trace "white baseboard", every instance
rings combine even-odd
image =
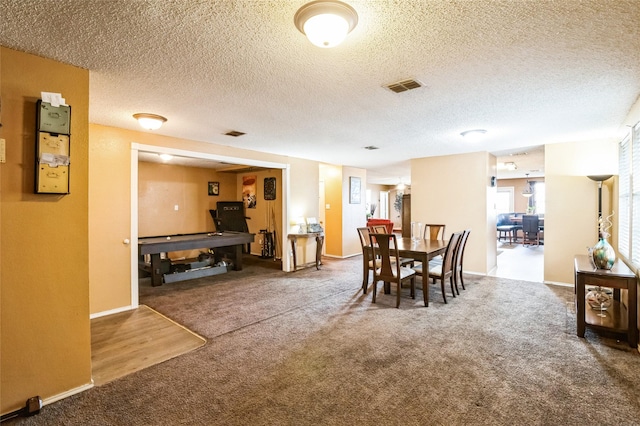
[[[98,318],[101,317],[113,314],[127,311],[132,310],[137,308],[139,306],[135,306],[129,305],[130,306],[126,306],[96,313],[90,314],[90,319]]]
[[[74,388],[54,396],[47,398],[43,399],[43,405],[47,405],[58,401],[71,396],[85,391],[90,389],[95,386],[92,379],[91,383],[86,384],[82,386]]]

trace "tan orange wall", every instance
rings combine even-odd
[[[115,307],[127,307],[131,305],[131,246],[123,241],[132,239],[130,222],[131,202],[130,182],[131,183],[130,147],[128,143],[121,141],[122,135],[118,128],[90,124],[89,129],[90,146],[89,151],[89,213],[90,303],[90,310],[92,314],[109,310]],[[105,291],[95,291],[102,288]]]
[[[603,174],[617,174],[617,146],[618,140],[597,140],[545,145],[545,173],[546,191],[544,281],[573,284],[573,259],[576,254],[586,254],[586,247],[594,245],[597,241],[595,227],[597,223],[597,184],[585,176]],[[610,203],[606,201],[603,205],[604,215],[610,212]],[[611,198],[606,194],[605,199]]]
[[[205,232],[213,232],[215,228],[209,209],[216,209],[216,201],[239,201],[236,195],[236,183],[235,174],[223,173],[217,173],[212,169],[182,166],[145,162],[138,162],[138,237],[183,234]],[[199,250],[171,252],[168,256],[173,259],[181,257],[192,258],[199,256]],[[208,196],[208,185],[210,181],[220,182],[220,196]],[[174,206],[179,206],[177,211]]]
[[[88,150],[89,72],[85,70],[2,47],[0,51],[0,93],[2,100],[2,124],[0,136],[6,139],[6,163],[1,164],[0,265],[1,294],[0,411],[4,413],[23,407],[27,398],[38,395],[46,401],[65,392],[91,386],[91,350],[89,310],[88,179]],[[71,144],[70,195],[34,194],[36,103],[42,91],[60,92],[71,107]]]
[[[270,232],[276,231],[275,241],[277,256],[281,258],[283,243],[281,240],[282,230],[282,170],[269,169],[269,170],[240,173],[233,176],[235,185],[236,200],[242,200],[242,180],[244,176],[256,176],[256,204],[255,208],[249,208],[245,209],[245,215],[247,218],[247,225],[250,233],[256,233],[254,243],[251,244],[251,253],[257,255],[261,255],[262,247],[262,239],[264,236],[260,234],[260,230],[266,230]],[[264,200],[264,179],[270,177],[276,177],[276,200]],[[220,201],[225,201],[225,199],[220,199]]]
[[[533,178],[529,179],[501,179],[497,181],[497,187],[514,187],[514,212],[523,213],[527,211],[528,203],[528,198],[521,195],[523,191],[527,185],[527,181],[532,182],[544,182],[544,178]]]
[[[495,188],[489,188],[489,177],[492,173],[490,156],[485,152],[416,159],[411,161],[412,174],[411,179],[411,203],[412,211],[411,220],[426,223],[445,223],[447,235],[469,228],[471,232],[465,251],[465,270],[486,274],[495,263],[495,242],[493,244],[493,256],[490,250],[488,228],[490,217],[489,211],[493,205],[491,194],[495,193]],[[495,217],[492,229],[495,229]],[[490,240],[495,241],[495,236]]]
[[[325,244],[327,256],[342,257],[343,221],[343,176],[341,167],[323,164],[320,164],[320,179],[324,181],[325,191],[325,206],[321,206],[325,209],[326,227],[325,225],[326,237]],[[357,238],[357,232],[355,229],[352,231]]]

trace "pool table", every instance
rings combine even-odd
[[[199,249],[220,248],[233,259],[233,270],[242,270],[242,250],[244,244],[248,244],[254,241],[254,234],[241,232],[227,231],[224,232],[217,232],[171,235],[139,238],[138,243],[138,252],[140,259],[140,268],[150,273],[152,280],[152,286],[158,286],[163,284],[163,278],[160,254],[175,251]],[[144,256],[148,254],[151,260],[150,265],[144,262]],[[226,248],[231,250],[224,250]]]

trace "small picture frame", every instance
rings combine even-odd
[[[211,196],[218,196],[219,194],[219,182],[208,182],[208,195]]]
[[[276,178],[274,177],[266,177],[268,178],[264,178],[264,199],[269,201],[271,200],[275,200],[276,198]]]
[[[361,204],[361,181],[360,177],[355,177],[351,176],[353,177],[349,177],[349,189],[350,187],[349,196],[349,204]]]

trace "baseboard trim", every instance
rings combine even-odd
[[[545,284],[558,286],[567,287],[574,287],[574,285],[573,283],[569,283],[550,281],[544,280],[543,283]]]
[[[90,319],[93,319],[118,313],[135,309],[139,306],[128,305],[123,307],[117,308],[111,310],[90,314]]]
[[[53,403],[66,398],[93,388],[94,386],[93,379],[90,383],[69,390],[51,397],[43,399],[43,406]]]

